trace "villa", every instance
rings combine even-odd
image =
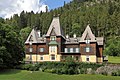
[[[65,61],[66,57],[68,56],[72,57],[75,61],[81,62],[85,62],[102,63],[103,61],[103,46],[104,41],[103,37],[95,37],[95,36],[92,32],[92,31],[89,24],[87,26],[83,33],[81,37],[77,37],[75,33],[73,36],[74,37],[69,37],[69,35],[64,36],[64,33],[61,26],[60,25],[59,17],[54,17],[48,30],[45,36],[41,36],[41,32],[40,31],[33,28],[26,41],[25,40],[26,56],[26,62],[36,62],[53,61]]]

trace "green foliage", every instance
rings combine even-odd
[[[21,68],[23,69],[33,71],[39,70],[45,72],[53,73],[60,74],[70,74],[68,75],[77,74],[86,74],[87,72],[87,68],[92,68],[90,69],[95,70],[99,67],[103,65],[99,64],[87,63],[83,63],[69,62],[41,62],[43,63],[35,64],[26,64]]]
[[[52,80],[120,80],[120,77],[113,76],[109,76],[97,75],[89,75],[85,74],[75,75],[59,75],[48,73],[38,71],[34,71],[30,72],[32,71],[20,70],[15,70],[11,69],[13,70],[7,70],[5,71],[4,69],[3,73],[1,70],[0,75],[0,79],[3,80],[49,80],[47,79]]]
[[[114,73],[113,71],[111,75],[113,76],[117,76],[117,71],[114,71]]]
[[[20,30],[20,35],[23,40],[24,43],[30,33],[31,29],[30,27],[26,27]]]
[[[22,41],[20,37],[18,36],[20,36],[14,28],[14,27],[1,23],[0,24],[0,68],[4,68],[9,67],[9,68],[14,66],[20,63],[20,61],[22,61],[24,55],[23,52],[24,54],[23,50],[24,52]]]
[[[120,57],[114,56],[116,57],[110,56],[108,56],[108,61],[111,63],[120,63]]]
[[[106,75],[107,77],[108,73],[105,71],[101,73],[103,74],[101,75]]]
[[[120,56],[120,43],[119,39],[114,39],[113,37],[113,39],[108,41],[108,46],[105,50],[104,53],[111,56]]]
[[[114,76],[120,76],[120,70],[116,71],[113,71],[111,75]]]

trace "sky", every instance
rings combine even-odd
[[[43,11],[44,13],[46,9],[46,5],[47,6],[49,10],[59,7],[63,6],[64,5],[64,1],[67,3],[73,0],[0,0],[0,17],[7,18],[9,18],[15,14],[19,14],[18,15],[24,10],[25,12],[29,12],[33,11],[34,13]]]

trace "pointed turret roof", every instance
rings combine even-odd
[[[33,43],[37,43],[37,37],[36,30],[33,28],[26,41],[25,40],[25,44],[30,43],[31,40],[32,42]]]
[[[64,36],[63,31],[60,25],[59,17],[54,17],[50,26],[46,35],[46,36],[50,36],[53,30],[56,35],[57,36],[63,36],[63,34]]]
[[[84,41],[86,38],[87,37],[91,38],[90,39],[90,40],[95,41],[95,37],[91,30],[90,26],[88,24],[85,30],[82,35],[81,40],[82,41]]]

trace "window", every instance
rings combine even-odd
[[[56,46],[50,46],[51,52],[55,52],[55,50]]]
[[[86,56],[86,61],[89,61],[89,56]]]
[[[68,49],[66,48],[64,50],[66,54],[68,51]]]
[[[51,55],[51,60],[55,60],[55,55]]]
[[[33,52],[33,48],[29,48],[29,52]]]
[[[79,53],[79,48],[76,48],[75,52],[76,50],[76,53]]]
[[[74,52],[73,51],[73,48],[70,48],[70,53]]]
[[[32,60],[32,55],[30,55],[30,60]]]
[[[90,42],[90,40],[86,40],[86,44],[89,44]]]
[[[40,60],[43,60],[44,59],[42,54],[40,57]]]
[[[44,52],[44,48],[40,48],[40,52]]]
[[[79,60],[79,56],[74,57],[77,59],[75,60]]]
[[[86,47],[85,50],[85,52],[90,52],[90,47]]]
[[[65,60],[66,58],[66,56],[62,56],[62,60]]]
[[[56,36],[52,36],[51,35],[50,40],[55,41],[56,40]]]

